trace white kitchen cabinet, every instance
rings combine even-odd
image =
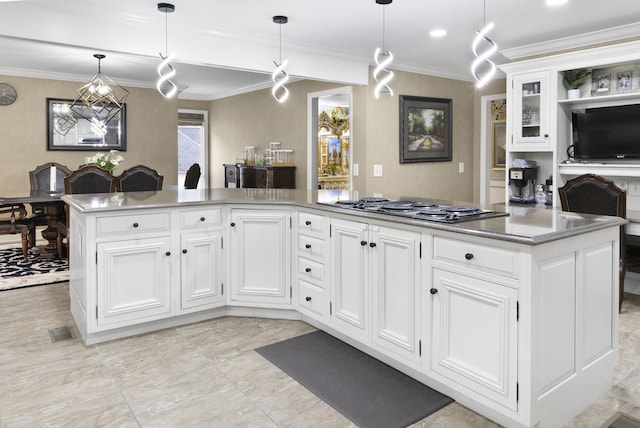
[[[99,331],[154,320],[168,316],[172,314],[171,295],[171,259],[179,256],[171,254],[171,239],[167,236],[106,242],[97,244],[97,294],[96,298],[97,324],[95,330]]]
[[[430,372],[444,377],[484,396],[512,410],[517,409],[517,306],[518,294],[516,289],[469,276],[440,269],[434,269],[432,273],[431,293],[431,363]]]
[[[353,337],[365,341],[369,341],[369,288],[368,284],[369,276],[369,237],[368,224],[360,222],[333,218],[331,222],[331,253],[330,257],[332,269],[331,291],[332,310],[331,323],[337,329]]]
[[[369,246],[371,273],[370,280],[372,293],[372,341],[375,347],[398,360],[413,366],[420,366],[420,338],[419,334],[420,318],[419,314],[420,254],[421,235],[417,232],[388,227],[371,225]]]
[[[230,299],[229,303],[234,305],[255,306],[274,308],[291,308],[290,270],[291,237],[291,215],[289,211],[281,210],[232,208],[230,219]]]
[[[322,322],[328,322],[330,310],[329,281],[328,245],[329,233],[329,220],[327,216],[300,210],[297,214],[296,220],[296,240],[295,255],[297,286],[297,307],[300,312]]]
[[[549,72],[538,72],[513,76],[512,82],[512,97],[513,105],[510,109],[512,119],[511,123],[512,137],[510,149],[514,151],[525,151],[551,149],[551,141],[549,133]]]
[[[198,207],[197,208],[179,210],[180,238],[180,270],[181,274],[180,289],[180,312],[197,311],[222,306],[224,302],[222,293],[223,245],[222,212],[220,207]]]

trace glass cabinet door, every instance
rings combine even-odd
[[[517,149],[542,149],[549,145],[548,124],[547,126],[548,107],[547,103],[548,97],[548,81],[546,73],[536,73],[534,74],[515,77],[513,83],[514,94],[513,98],[514,102],[513,135],[513,146]]]

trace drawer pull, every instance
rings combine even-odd
[[[471,253],[466,253],[465,255],[465,259],[468,260],[472,260],[474,257],[475,256]]]
[[[136,228],[140,225],[136,222],[134,224],[133,222],[133,227]]]
[[[311,221],[307,220],[305,223],[305,225],[310,226],[311,226]]]
[[[305,247],[307,249],[311,249],[311,244],[306,244]]]
[[[167,255],[165,256],[170,256],[171,254],[170,250],[169,252],[168,250],[165,254]]]
[[[430,291],[431,294],[433,295],[437,294],[438,290],[434,288],[431,288]]]
[[[313,299],[309,296],[308,296],[304,299],[308,302],[309,302]]]
[[[187,249],[183,249],[182,252],[183,254],[187,254],[188,250],[187,252]]]
[[[365,246],[367,245],[367,241],[364,241],[364,240],[360,242],[361,246]]]
[[[235,227],[236,223],[232,222],[230,224],[231,227]]]
[[[305,270],[305,272],[310,273],[311,272],[311,268],[307,267]]]
[[[376,247],[377,244],[373,242],[372,242],[368,245],[372,248]]]
[[[201,217],[200,220],[202,222],[204,222],[206,220],[205,217]]]

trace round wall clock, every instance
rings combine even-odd
[[[16,100],[17,96],[16,90],[10,85],[6,83],[0,83],[0,106],[4,106],[12,104]]]

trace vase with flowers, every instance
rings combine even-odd
[[[109,153],[105,153],[99,152],[89,157],[85,158],[85,162],[89,165],[93,165],[101,168],[110,172],[113,172],[114,168],[120,164],[124,159],[117,150],[110,150]]]

